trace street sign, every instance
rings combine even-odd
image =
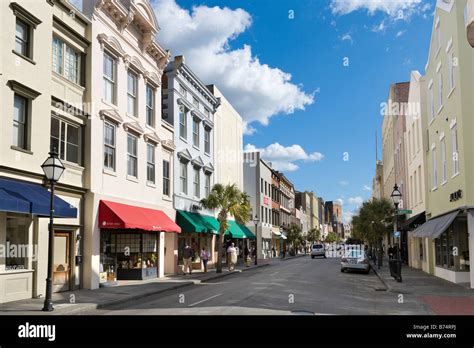
[[[414,212],[411,210],[398,210],[398,214],[400,215],[407,214],[411,214]]]
[[[394,234],[395,239],[396,238],[400,238],[401,233],[399,232],[401,231],[395,231]]]

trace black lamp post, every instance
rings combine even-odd
[[[395,184],[394,189],[391,195],[391,197],[395,206],[395,231],[399,233],[398,228],[398,209],[402,196],[402,195],[397,184]],[[401,236],[398,236],[397,258],[396,263],[397,261],[397,280],[398,282],[402,282],[401,271],[401,255],[400,251],[401,247]]]
[[[256,238],[255,249],[255,265],[259,264],[258,263],[257,258],[258,260],[258,226],[259,220],[257,215],[254,216],[253,221],[255,225],[255,234]]]
[[[55,147],[49,154],[49,156],[41,166],[44,172],[46,179],[49,181],[51,190],[50,201],[50,213],[49,234],[48,257],[48,270],[46,282],[46,295],[44,303],[43,311],[53,311],[52,292],[52,277],[53,267],[54,231],[53,227],[54,221],[54,190],[56,182],[59,180],[65,169],[56,152]]]

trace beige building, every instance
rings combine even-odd
[[[466,0],[447,1],[438,0],[436,7],[428,63],[426,67],[426,115],[423,120],[423,131],[427,136],[424,148],[427,171],[426,184],[427,190],[426,213],[428,221],[412,233],[414,237],[430,239],[431,243],[426,243],[425,254],[434,254],[434,275],[455,283],[469,283],[474,289],[474,272],[470,267],[469,251],[474,249],[474,185],[470,178],[474,177],[474,163],[471,159],[474,142],[473,132],[474,128],[473,101],[472,95],[473,87],[473,51],[466,39],[465,16]]]
[[[372,188],[372,198],[374,199],[378,199],[380,200],[383,196],[384,198],[383,187],[383,162],[377,159],[376,164],[376,168],[375,175],[373,179]]]
[[[239,189],[243,191],[243,123],[242,118],[218,88],[214,85],[207,86],[215,97],[220,99],[221,103],[214,115],[214,149],[215,183],[220,183],[225,185],[230,184],[236,184]]]
[[[85,77],[89,71],[89,21],[65,1],[31,1],[0,1],[2,51],[0,61],[1,103],[0,180],[0,303],[45,295],[47,270],[49,210],[50,196],[41,166],[46,159],[51,148],[55,148],[66,169],[56,187],[54,233],[53,291],[73,290],[82,287],[81,239],[83,235],[85,179],[86,172],[83,158],[85,127],[88,116],[88,94]]]
[[[85,267],[84,286],[91,289],[122,279],[138,280],[161,277],[166,273],[175,273],[177,269],[177,233],[181,229],[174,223],[175,213],[173,206],[173,155],[175,147],[173,140],[174,127],[161,119],[161,81],[164,68],[171,56],[155,41],[159,28],[153,9],[147,0],[122,0],[117,1],[85,1],[83,11],[91,21],[91,40],[90,53],[92,60],[88,82],[93,108],[87,125],[86,138],[91,140],[84,153],[86,167],[90,169],[86,181],[89,191],[86,198],[85,213],[84,263]]]

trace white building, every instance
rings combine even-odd
[[[173,126],[161,121],[161,76],[171,55],[155,41],[159,28],[152,6],[145,0],[102,0],[84,2],[84,13],[92,20],[90,54],[92,59],[88,85],[93,109],[86,129],[86,138],[90,140],[84,152],[87,171],[86,183],[90,190],[86,198],[84,223],[86,232],[84,243],[85,287],[95,289],[102,283],[113,282],[118,279],[145,279],[159,277],[176,271],[175,261],[178,226],[173,222],[175,214],[172,203],[173,195],[173,163],[174,159]]]

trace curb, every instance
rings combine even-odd
[[[308,256],[311,254],[297,254],[299,255],[288,257],[286,257],[282,259],[279,260],[281,261],[286,261],[291,260],[297,258]]]
[[[201,280],[198,282],[204,283],[208,281],[221,278],[232,275],[248,271],[271,265],[268,263],[266,264],[262,264],[255,266],[238,270],[232,271],[234,272],[229,272],[217,274],[216,275],[212,277],[207,279]]]
[[[392,289],[391,285],[388,284],[385,280],[380,274],[378,271],[377,266],[371,262],[369,263],[371,267],[371,268],[382,283],[384,285],[385,289],[384,291],[392,291]],[[377,289],[376,290],[377,292]]]

